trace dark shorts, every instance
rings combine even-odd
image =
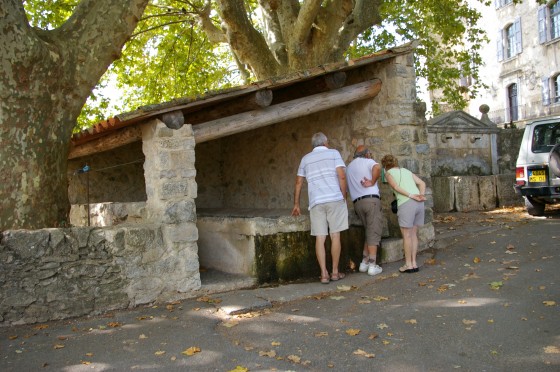
[[[382,230],[382,216],[381,201],[376,198],[368,198],[362,199],[354,203],[354,209],[364,226],[365,230],[366,242],[368,246],[378,246],[381,240]]]

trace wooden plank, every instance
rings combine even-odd
[[[135,126],[127,127],[111,133],[111,136],[104,136],[77,146],[72,146],[70,149],[68,159],[73,159],[117,148],[127,144],[142,140],[142,135],[141,126]]]
[[[368,81],[334,90],[286,102],[260,109],[231,116],[222,118],[193,126],[193,130],[196,144],[251,130],[283,121],[288,120],[344,105],[357,101],[375,97],[381,89],[383,83],[378,79],[373,79]]]

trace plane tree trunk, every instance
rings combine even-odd
[[[71,17],[59,28],[52,30],[42,30],[30,27],[21,0],[5,0],[0,5],[0,175],[0,230],[25,228],[30,229],[61,226],[67,223],[69,207],[67,187],[67,158],[70,138],[78,116],[91,91],[111,63],[119,57],[122,47],[131,35],[149,0],[82,0]]]

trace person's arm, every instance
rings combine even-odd
[[[420,179],[419,177],[414,174],[412,174],[414,181],[419,189],[419,193],[420,194],[409,196],[418,201],[425,201],[426,199],[425,194],[425,190],[426,186],[425,182]]]
[[[301,214],[300,209],[300,196],[304,177],[300,176],[296,176],[295,186],[294,197],[294,206],[292,212],[292,216],[298,216]]]
[[[375,185],[375,184],[379,179],[381,175],[381,168],[379,164],[375,164],[372,168],[372,178],[368,180],[365,176],[360,182],[363,187],[370,187]]]
[[[347,197],[347,191],[346,176],[345,167],[337,167],[336,169],[339,181],[340,189],[345,200]]]

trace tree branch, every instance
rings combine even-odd
[[[62,62],[80,72],[70,75],[76,80],[72,82],[80,92],[87,96],[93,87],[91,76],[101,76],[115,59],[119,58],[123,46],[130,37],[140,18],[149,0],[81,0],[70,18],[60,27],[50,32],[50,36],[66,54]],[[93,83],[97,83],[97,79],[93,79]]]
[[[304,41],[309,35],[312,26],[318,13],[321,8],[322,0],[308,0],[304,1],[298,15],[297,20],[295,24],[294,37],[294,43],[299,44],[303,43]]]
[[[264,38],[253,26],[249,20],[242,0],[216,0],[220,7],[219,10],[224,24],[225,32],[228,42],[242,62],[251,66],[255,75],[259,79],[277,75],[279,65],[270,50]]]
[[[211,43],[226,43],[227,39],[222,30],[215,26],[210,17],[211,7],[211,0],[207,0],[203,9],[197,12],[197,17],[199,21],[199,25],[206,34],[208,39]]]
[[[355,0],[354,7],[350,15],[346,19],[342,28],[339,33],[339,40],[332,53],[341,54],[349,47],[353,40],[364,31],[373,26],[381,23],[382,20],[379,13],[379,8],[383,0]]]

